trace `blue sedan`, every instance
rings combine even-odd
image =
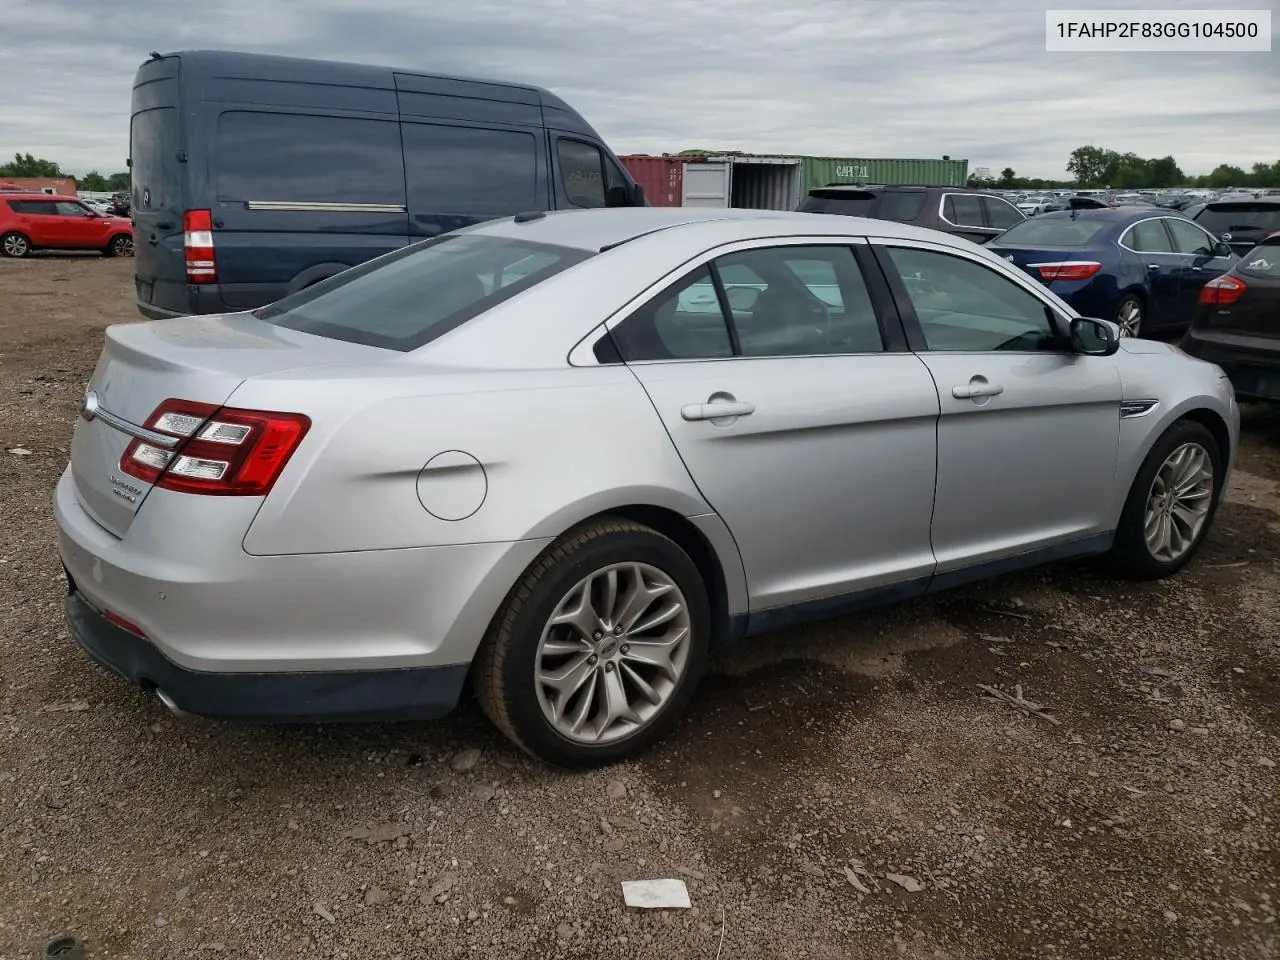
[[[1184,329],[1191,324],[1203,284],[1231,270],[1239,261],[1229,248],[1191,220],[1157,208],[1127,208],[1051,212],[1019,223],[994,239],[987,247],[1041,281],[1084,316],[1115,320],[1129,336]]]

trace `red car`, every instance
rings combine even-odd
[[[0,192],[0,254],[9,257],[25,257],[35,249],[97,250],[108,256],[133,256],[133,229],[129,219],[99,214],[75,198],[41,194]]]

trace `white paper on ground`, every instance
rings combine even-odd
[[[691,908],[691,902],[685,882],[678,879],[654,879],[646,880],[625,881],[621,883],[625,904],[630,907],[649,908]]]

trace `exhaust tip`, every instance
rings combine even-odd
[[[160,688],[156,688],[155,693],[160,702],[174,715],[180,717],[185,717],[189,716],[186,712],[179,707],[173,699]]]

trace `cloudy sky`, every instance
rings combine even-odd
[[[210,47],[387,64],[425,71],[520,80],[552,88],[582,112],[617,152],[672,152],[691,147],[847,157],[967,157],[971,168],[1013,166],[1020,175],[1060,177],[1070,151],[1085,142],[1151,157],[1172,154],[1188,173],[1204,173],[1220,162],[1248,164],[1280,160],[1280,38],[1269,53],[1046,53],[1044,29],[1045,8],[1168,9],[1214,7],[1208,0],[1127,0],[1123,2],[1022,0],[530,0],[127,0],[0,0],[6,78],[20,78],[0,100],[0,157],[28,151],[55,160],[72,173],[121,171],[127,153],[130,87],[135,69],[150,51]],[[1280,0],[1230,0],[1229,7],[1272,9],[1273,33],[1280,30]]]

